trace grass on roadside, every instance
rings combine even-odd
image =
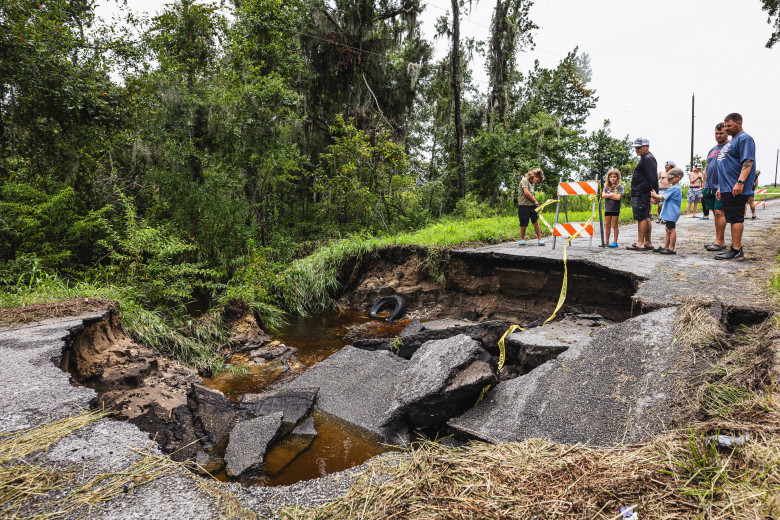
[[[219,316],[193,323],[184,334],[183,327],[171,323],[160,309],[149,309],[139,303],[140,299],[132,287],[121,287],[114,285],[99,285],[87,282],[70,282],[50,273],[24,286],[17,286],[15,291],[0,292],[0,308],[19,307],[33,304],[54,302],[79,298],[98,298],[118,302],[122,313],[123,323],[128,332],[139,342],[158,351],[171,353],[182,361],[191,365],[205,368],[217,373],[225,369],[225,364],[218,354],[219,348],[228,342],[228,332],[218,322]]]

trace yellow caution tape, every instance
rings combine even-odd
[[[541,211],[548,205],[555,202],[559,202],[559,199],[548,199],[545,203],[535,208],[539,218],[542,222],[549,230],[553,234],[553,229],[543,216],[542,217]]]
[[[590,217],[584,226],[576,232],[564,243],[563,254],[564,272],[562,286],[557,305],[552,314],[541,326],[544,326],[555,318],[565,301],[567,293],[568,270],[567,265],[567,247],[571,241],[582,233],[584,229],[591,225],[595,218],[595,207]],[[505,347],[505,337],[518,329],[522,331],[527,330],[517,325],[511,325],[498,342],[500,353],[498,367],[499,372],[505,363],[506,356]],[[553,229],[549,224],[541,215],[541,210],[548,205],[554,202],[558,202],[558,199],[549,199],[543,204],[539,206],[535,209],[539,215],[540,220],[544,223],[552,233]],[[482,391],[475,405],[481,401],[491,385],[487,385]],[[596,195],[589,195],[589,200],[594,200]]]
[[[526,329],[517,325],[512,325],[502,336],[498,342],[500,353],[498,364],[498,369],[499,371],[503,368],[506,358],[505,340],[506,336],[512,333],[518,329],[522,331],[526,330]],[[491,385],[486,385],[483,389],[475,405],[479,403],[483,398],[486,392],[490,389]]]
[[[561,308],[566,298],[567,290],[568,273],[567,262],[567,247],[571,241],[582,233],[584,229],[591,225],[595,218],[595,207],[590,217],[584,226],[583,226],[578,230],[564,243],[563,254],[564,272],[562,286],[557,305],[552,314],[541,326],[544,326],[555,318],[558,312]],[[595,195],[589,195],[589,200],[595,200]]]

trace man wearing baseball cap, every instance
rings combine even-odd
[[[636,154],[641,158],[633,172],[631,184],[631,205],[634,220],[638,222],[638,235],[637,242],[627,247],[628,250],[652,251],[653,247],[651,238],[652,220],[650,197],[651,190],[658,192],[657,162],[654,156],[649,151],[649,139],[639,137],[634,140],[633,144]]]

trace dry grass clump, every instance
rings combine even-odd
[[[674,341],[689,348],[698,349],[716,347],[724,347],[727,343],[728,334],[724,325],[720,320],[717,312],[719,305],[712,299],[690,298],[678,307],[677,317],[674,326]]]
[[[24,431],[0,436],[0,518],[17,519],[28,519],[61,518],[81,509],[87,510],[122,493],[128,492],[135,487],[168,474],[181,466],[167,457],[154,455],[149,452],[141,453],[141,458],[118,472],[89,474],[88,471],[56,470],[25,461],[26,457],[45,450],[58,441],[77,430],[108,415],[104,412],[86,412]]]
[[[283,518],[299,520],[332,519],[550,519],[618,519],[621,507],[636,506],[640,519],[774,519],[780,512],[780,410],[775,403],[764,399],[759,406],[764,409],[761,423],[746,422],[750,415],[738,417],[740,430],[749,430],[753,439],[750,443],[733,451],[720,452],[704,440],[710,433],[727,431],[728,422],[701,425],[690,432],[676,432],[659,437],[650,444],[636,448],[607,450],[576,446],[565,446],[540,440],[494,445],[475,443],[456,449],[429,442],[411,450],[393,472],[393,479],[385,484],[374,484],[370,469],[356,483],[345,497],[318,509],[289,509],[282,512]]]

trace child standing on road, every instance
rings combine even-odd
[[[683,175],[682,170],[676,167],[668,172],[670,186],[663,195],[659,195],[655,191],[651,191],[651,199],[655,201],[664,201],[663,208],[660,217],[665,222],[666,228],[666,235],[663,247],[655,248],[654,251],[663,254],[672,255],[676,254],[675,248],[676,240],[676,223],[680,216],[682,200],[682,193],[679,183]]]
[[[540,167],[529,171],[526,175],[522,177],[519,184],[518,197],[518,214],[520,225],[521,233],[519,245],[525,245],[525,234],[529,219],[533,224],[536,235],[538,241],[538,245],[543,246],[544,242],[541,237],[541,232],[538,220],[538,214],[535,210],[539,203],[535,198],[531,190],[532,185],[544,180],[544,176]]]
[[[621,184],[621,175],[618,169],[612,168],[607,173],[607,178],[602,196],[605,200],[605,209],[606,239],[609,248],[614,248],[618,247],[619,220],[621,201],[624,190]],[[614,239],[610,243],[610,230],[614,228]]]

